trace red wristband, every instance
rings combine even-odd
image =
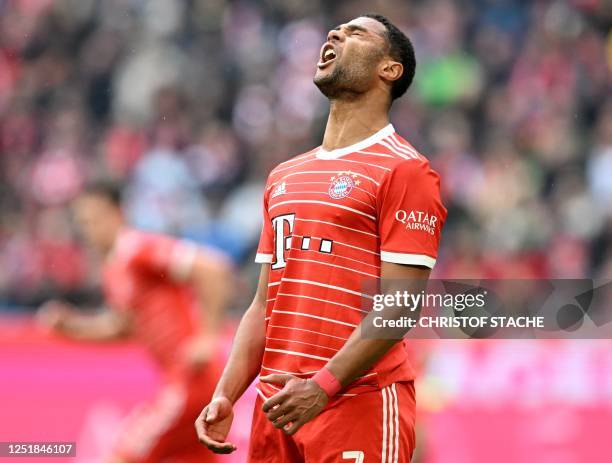
[[[342,388],[342,386],[338,380],[328,369],[324,367],[315,374],[311,379],[319,385],[326,393],[330,397],[336,395]]]

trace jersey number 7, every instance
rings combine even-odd
[[[363,463],[364,459],[364,452],[360,451],[344,451],[342,454],[342,459],[345,460],[352,460],[356,463]]]

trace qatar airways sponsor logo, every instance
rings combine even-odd
[[[407,230],[419,230],[434,235],[436,231],[439,222],[438,217],[425,211],[415,210],[408,210],[398,209],[395,214],[395,219],[404,225]]]

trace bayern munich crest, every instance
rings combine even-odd
[[[329,195],[332,199],[342,199],[348,197],[351,193],[354,187],[359,184],[359,180],[357,180],[357,175],[350,172],[339,172],[338,175],[331,177],[331,183],[328,191]]]

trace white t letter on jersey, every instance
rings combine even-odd
[[[276,217],[272,219],[272,223],[275,233],[275,260],[271,267],[273,269],[278,269],[286,267],[285,255],[285,251],[290,249],[291,241],[291,234],[293,230],[295,214],[284,214]],[[288,223],[288,230],[285,234],[285,223]]]

